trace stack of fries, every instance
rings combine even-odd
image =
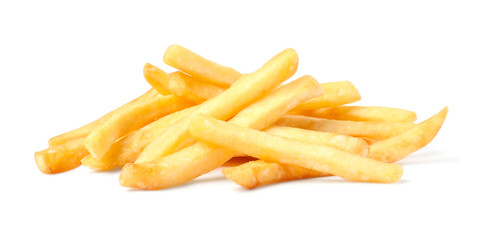
[[[381,107],[341,106],[361,100],[361,96],[352,83],[345,81],[319,84],[312,76],[303,76],[287,84],[281,85],[297,71],[298,61],[297,53],[292,49],[287,49],[275,56],[253,73],[244,74],[206,59],[178,45],[172,45],[165,51],[164,62],[180,71],[169,74],[150,64],[144,66],[144,77],[153,88],[140,97],[116,109],[97,120],[82,127],[49,139],[49,149],[35,153],[35,160],[40,170],[45,173],[58,173],[70,170],[82,165],[101,172],[122,166],[119,182],[123,186],[142,189],[162,189],[180,185],[222,166],[230,160],[236,162],[223,169],[223,176],[248,189],[268,184],[297,179],[335,175],[351,181],[389,183],[400,181],[403,171],[402,167],[394,163],[427,145],[436,136],[447,115],[447,107],[432,117],[420,123],[414,123],[416,116],[414,112],[395,108]]]

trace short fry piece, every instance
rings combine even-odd
[[[276,125],[307,129],[317,131],[329,132],[356,137],[367,138],[378,140],[386,139],[397,135],[415,126],[416,124],[408,122],[360,122],[352,121],[332,120],[294,115],[287,115],[275,123]]]
[[[400,165],[384,163],[371,159],[361,157],[357,155],[341,151],[334,148],[322,145],[311,144],[284,138],[248,128],[241,127],[199,114],[194,117],[190,127],[191,134],[197,139],[235,151],[245,153],[251,156],[270,161],[285,164],[296,165],[305,168],[342,177],[347,180],[371,182],[390,183],[398,181],[402,177],[403,170]]]
[[[135,161],[146,146],[167,129],[168,127],[184,118],[195,110],[198,106],[194,106],[168,115],[161,118],[127,135],[123,137],[112,145],[108,152],[100,159],[97,159],[90,155],[81,160],[83,165],[95,170],[101,171],[108,170],[125,165],[127,163]]]
[[[448,113],[448,108],[446,107],[432,117],[422,122],[416,126],[398,135],[385,140],[374,143],[370,147],[369,157],[378,160],[385,162],[394,162],[402,159],[430,143],[434,138],[440,129]]]
[[[347,152],[359,155],[365,157],[368,152],[368,145],[366,141],[360,138],[353,137],[349,136],[326,132],[313,131],[304,129],[281,126],[273,126],[265,130],[265,132],[278,136],[309,143],[325,145]]]
[[[219,95],[201,104],[195,112],[205,114],[216,118],[225,120],[233,116],[255,100],[265,95],[271,91],[294,74],[298,65],[298,56],[294,49],[286,49],[268,61],[259,69],[253,73],[244,75],[228,89]],[[189,135],[188,126],[191,120],[191,116],[168,128],[168,129],[145,148],[136,161],[138,163],[149,162],[164,157],[196,142],[196,140]]]
[[[355,102],[360,101],[361,97],[360,93],[352,83],[348,81],[340,81],[336,82],[322,83],[321,85],[324,89],[325,94],[310,100],[304,103],[299,104],[294,110],[309,110],[330,107],[338,106]]]
[[[35,160],[38,167],[42,172],[49,174],[55,173],[59,173],[71,170],[81,165],[81,159],[89,154],[84,145],[84,139],[82,136],[81,138],[68,140],[62,144],[50,147],[42,151],[35,153]]]
[[[264,161],[262,160],[255,160],[257,161],[252,161],[233,167],[224,168],[222,171],[223,175],[227,178],[248,189],[252,189],[264,185],[281,182],[300,179],[320,177],[329,176],[330,174],[323,173],[318,171],[312,170],[297,166]]]
[[[127,164],[123,167],[120,177],[120,183],[122,186],[146,189],[162,189],[182,184],[215,169],[237,154],[236,152],[231,151],[201,142],[198,142],[192,145],[172,154],[151,162]],[[298,104],[311,98],[323,93],[317,82],[312,77],[306,76],[278,88],[263,98],[253,103],[243,110],[230,120],[230,122],[246,127],[261,129],[265,128],[271,125],[284,114],[293,108]]]
[[[141,103],[115,115],[100,126],[96,128],[86,137],[85,146],[92,156],[99,159],[105,155],[115,141],[134,130],[138,129],[155,120],[163,116],[185,108],[190,107],[193,103],[183,98],[172,95],[164,96],[159,94],[152,100]]]
[[[204,58],[189,50],[178,45],[172,45],[167,48],[163,58],[165,63],[186,73],[198,79],[221,86],[229,86],[240,78],[241,74],[237,71],[229,67],[223,66]]]
[[[297,112],[297,114],[306,116],[330,119],[339,120],[362,121],[379,121],[402,122],[414,122],[417,118],[415,112],[397,108],[383,107],[374,107],[352,106],[340,106],[336,107],[324,108],[314,110]]]
[[[150,99],[154,98],[158,93],[155,89],[151,89],[144,94],[136,99],[133,100],[110,112],[99,119],[88,124],[84,126],[49,139],[49,146],[54,146],[62,144],[69,140],[87,136],[92,130],[120,112],[122,112],[131,107],[138,104]]]

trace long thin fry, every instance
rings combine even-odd
[[[298,105],[294,110],[309,110],[321,108],[338,106],[355,102],[360,101],[361,97],[360,93],[352,83],[348,81],[340,81],[336,82],[323,83],[321,84],[324,89],[325,94]]]
[[[417,118],[415,112],[397,108],[383,107],[376,107],[350,106],[340,106],[336,107],[324,108],[314,110],[306,111],[300,111],[296,113],[299,115],[338,120],[363,121],[379,121],[402,122],[414,122]]]
[[[123,186],[146,189],[160,189],[175,186],[189,181],[220,166],[237,153],[201,142],[198,142],[194,144],[166,157],[150,162],[138,164],[126,164],[122,170],[120,177],[120,184]],[[263,98],[255,102],[243,110],[229,121],[233,123],[257,129],[262,129],[268,127],[275,121],[298,104],[322,93],[322,89],[318,86],[317,82],[310,77],[303,77],[277,89]]]
[[[198,79],[222,86],[229,86],[240,78],[241,74],[232,68],[223,66],[202,57],[178,45],[173,45],[168,47],[164,55],[164,62],[169,65],[191,75]]]
[[[67,171],[73,169],[77,167],[81,164],[81,159],[89,154],[83,145],[84,141],[84,137],[80,137],[82,138],[68,140],[62,144],[50,147],[42,151],[35,153],[35,160],[38,167],[42,172],[50,174],[55,173],[59,173]]]
[[[324,173],[294,165],[283,164],[271,162],[267,162],[262,160],[256,160],[232,167],[227,167],[222,170],[223,175],[227,178],[248,189],[252,189],[261,186],[281,182],[302,179],[329,176],[331,174]]]
[[[402,159],[425,146],[432,141],[440,129],[448,113],[448,108],[446,107],[440,111],[440,112],[428,119],[422,122],[416,126],[398,135],[388,139],[374,143],[370,147],[369,157],[378,160],[385,162],[394,162]]]
[[[253,73],[244,75],[228,89],[219,95],[201,104],[194,113],[201,113],[225,120],[233,116],[252,102],[265,95],[294,74],[297,68],[298,62],[297,53],[292,49],[287,49],[274,57],[266,63],[258,70]],[[138,163],[148,162],[159,159],[165,156],[175,152],[197,141],[190,136],[188,129],[189,124],[191,120],[191,115],[169,128],[162,134],[145,148],[136,161]]]
[[[86,137],[85,146],[92,156],[99,159],[105,155],[115,141],[127,134],[146,125],[163,116],[191,106],[194,104],[184,98],[173,95],[164,96],[159,94],[155,98],[132,107],[114,116],[101,125],[96,128]]]
[[[270,161],[285,164],[295,165],[321,172],[335,175],[349,180],[371,182],[390,183],[398,181],[401,177],[403,170],[400,165],[385,163],[353,154],[338,150],[334,148],[322,145],[305,143],[300,141],[292,140],[248,128],[237,126],[233,124],[224,122],[201,114],[197,114],[191,123],[190,128],[191,134],[195,137],[200,140],[239,152],[245,153],[251,156]]]
[[[325,132],[329,132],[357,137],[368,138],[378,140],[386,139],[397,135],[415,126],[416,124],[408,122],[360,122],[352,121],[332,120],[294,115],[287,115],[275,123],[279,126],[285,126]]]
[[[359,155],[365,157],[368,153],[368,145],[366,141],[360,138],[353,137],[349,136],[326,132],[313,131],[304,129],[281,126],[273,126],[265,130],[265,132],[278,136],[309,143],[320,144],[329,146],[343,151],[348,152]]]
[[[149,91],[137,98],[133,100],[110,112],[97,120],[77,129],[65,133],[54,137],[49,140],[49,146],[54,146],[62,144],[69,140],[87,136],[93,129],[102,124],[113,116],[130,108],[135,105],[139,104],[147,100],[154,98],[159,93],[154,89],[150,89]]]
[[[86,156],[82,161],[82,164],[94,170],[102,171],[112,169],[116,167],[120,167],[130,162],[134,162],[145,147],[157,137],[164,132],[166,128],[176,123],[194,111],[198,106],[194,106],[168,115],[161,118],[127,135],[123,137],[112,145],[110,149],[101,159],[97,159],[90,155]]]

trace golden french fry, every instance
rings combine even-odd
[[[422,122],[416,126],[398,135],[382,141],[379,141],[370,145],[369,157],[378,160],[385,162],[394,162],[402,159],[425,146],[432,141],[440,129],[448,113],[448,108],[446,107],[432,117]]]
[[[297,53],[292,49],[287,49],[277,55],[267,62],[258,70],[253,73],[244,75],[228,89],[219,95],[201,104],[194,113],[202,113],[216,118],[225,120],[233,116],[252,102],[257,99],[265,95],[294,74],[297,68],[298,62]],[[158,159],[175,152],[195,142],[195,139],[190,136],[188,129],[189,124],[191,120],[190,116],[173,125],[146,147],[135,163],[149,162]]]
[[[284,164],[296,165],[305,168],[325,173],[336,175],[348,180],[369,182],[390,183],[398,181],[402,177],[403,170],[401,165],[385,163],[346,152],[330,147],[324,145],[312,144],[285,138],[224,122],[201,114],[196,114],[190,126],[190,131],[193,136],[199,140],[220,146],[235,151],[244,153],[254,157]]]
[[[139,104],[147,100],[154,98],[158,94],[155,89],[151,89],[141,96],[110,112],[99,119],[84,126],[49,139],[49,146],[53,146],[60,145],[72,139],[74,139],[87,136],[92,130],[102,124],[113,116],[130,108],[135,105]]]
[[[59,173],[67,171],[75,168],[81,165],[81,159],[89,154],[84,145],[84,137],[68,140],[62,144],[50,147],[42,151],[35,153],[35,160],[38,167],[42,172],[50,174],[55,173]]]
[[[154,66],[149,63],[146,63],[143,69],[143,73],[144,77],[149,84],[158,92],[163,95],[171,95],[173,92],[170,91],[165,84],[167,83],[168,79],[168,74],[163,71],[160,69]]]
[[[130,164],[126,164],[123,168],[120,177],[120,184],[123,186],[146,189],[160,189],[175,186],[189,181],[203,174],[214,170],[236,154],[236,152],[229,151],[218,147],[201,142],[198,142],[175,153],[151,162]],[[250,105],[229,121],[235,124],[240,124],[245,127],[249,127],[257,129],[262,129],[268,127],[275,121],[298,104],[311,98],[323,93],[317,82],[312,77],[304,77],[280,87],[271,93]]]
[[[171,45],[166,51],[163,58],[165,63],[190,75],[198,79],[221,86],[229,86],[240,78],[241,74],[237,71],[229,67],[223,66],[202,57],[178,45]]]
[[[100,158],[104,156],[116,140],[135,130],[136,130],[165,115],[175,112],[193,105],[193,103],[183,98],[172,95],[164,96],[159,94],[153,99],[132,107],[124,111],[119,113],[104,123],[93,130],[85,139],[85,146],[86,148],[94,158]]]
[[[353,137],[349,136],[326,132],[313,131],[304,129],[281,126],[273,126],[265,130],[265,132],[278,136],[309,143],[326,145],[343,151],[348,152],[359,155],[365,157],[368,152],[368,145],[366,141],[360,138]]]
[[[281,182],[302,179],[328,176],[331,174],[328,174],[294,165],[290,165],[271,162],[267,162],[262,160],[257,160],[255,161],[251,161],[232,167],[227,167],[222,170],[223,175],[227,178],[248,189],[252,189],[264,185]]]
[[[206,82],[200,81],[182,72],[178,71],[179,72],[169,73],[169,80],[170,88],[172,92],[179,96],[184,97],[197,103],[201,103],[220,94],[226,90],[226,89]]]
[[[287,115],[275,123],[279,126],[285,126],[297,128],[301,128],[310,130],[328,132],[351,136],[355,137],[368,138],[379,140],[386,139],[397,135],[415,126],[416,124],[408,122],[360,122],[352,121],[332,120],[294,115]]]
[[[397,108],[381,107],[374,107],[352,106],[336,106],[338,107],[323,108],[314,110],[304,111],[300,111],[296,113],[299,115],[338,120],[363,121],[379,121],[402,122],[414,122],[417,118],[415,112]]]
[[[166,128],[179,121],[194,111],[198,106],[194,106],[168,115],[161,118],[127,135],[123,137],[112,145],[108,152],[100,159],[97,159],[90,155],[86,156],[82,161],[82,164],[94,170],[102,171],[112,169],[116,167],[120,167],[130,162],[134,162],[145,147],[157,137],[164,132]]]
[[[304,103],[299,104],[294,110],[311,110],[321,108],[338,106],[355,102],[360,101],[361,97],[360,93],[352,83],[348,81],[341,81],[337,82],[322,83],[321,85],[324,89],[325,94],[310,100]]]

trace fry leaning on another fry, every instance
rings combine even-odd
[[[236,152],[230,151],[201,142],[198,142],[192,145],[172,154],[157,160],[143,163],[127,164],[124,167],[120,176],[120,183],[122,186],[145,189],[162,189],[182,184],[191,180],[220,166],[236,154]],[[280,87],[271,93],[247,107],[230,120],[231,123],[246,127],[258,129],[263,129],[269,126],[287,112],[300,103],[323,93],[317,82],[311,76],[306,76]]]
[[[394,162],[402,159],[414,152],[422,148],[432,141],[440,129],[448,113],[448,108],[446,107],[437,114],[414,127],[398,135],[385,140],[374,143],[370,147],[369,157],[375,159],[385,162]]]
[[[415,123],[405,122],[362,122],[352,121],[332,120],[294,115],[287,115],[275,123],[279,126],[285,126],[297,128],[301,128],[310,130],[328,132],[364,138],[368,138],[378,140],[386,139],[397,135],[415,126]]]
[[[400,165],[385,163],[342,151],[323,145],[306,143],[277,136],[251,129],[224,122],[198,113],[194,118],[190,126],[190,130],[192,135],[199,140],[220,146],[230,150],[244,153],[248,155],[269,161],[285,164],[296,165],[301,167],[335,175],[351,181],[390,183],[398,181],[402,177],[403,170]]]
[[[417,118],[415,113],[411,111],[406,110],[397,108],[381,107],[373,107],[351,106],[338,106],[334,107],[324,108],[306,111],[300,111],[294,114],[302,115],[306,116],[330,119],[339,120],[362,121],[379,121],[402,122],[414,122]]]

